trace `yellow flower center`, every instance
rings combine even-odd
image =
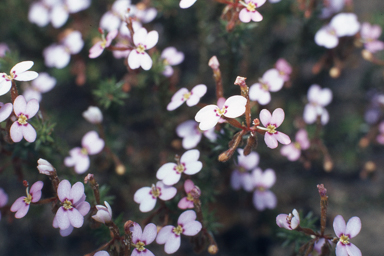
[[[86,148],[82,148],[80,152],[84,155],[88,155],[88,152]]]
[[[349,241],[349,237],[343,234],[340,238],[340,240],[339,241],[345,245],[349,244],[350,242]]]
[[[187,92],[189,93],[185,93],[183,96],[183,100],[185,101],[189,99],[191,95],[191,92]]]
[[[227,108],[229,107],[225,106],[221,109],[217,107],[214,111],[216,112],[216,115],[221,116],[223,115],[227,112]]]
[[[175,169],[176,169],[177,172],[181,174],[182,173],[183,173],[185,169],[184,165],[180,164],[178,164]]]
[[[135,246],[138,251],[140,251],[140,252],[145,250],[147,248],[144,247],[145,245],[146,244],[140,241],[136,243]]]
[[[256,6],[253,2],[249,2],[246,7],[248,11],[253,12],[257,11],[256,10]]]
[[[146,47],[143,45],[141,44],[140,43],[136,49],[137,52],[142,54],[143,53],[145,52]]]
[[[67,199],[66,199],[63,204],[64,209],[69,210],[73,208],[72,203],[72,202]]]
[[[192,193],[187,193],[187,200],[190,201],[194,201],[194,199],[191,194]]]
[[[101,43],[101,47],[104,48],[106,47],[106,44],[107,42],[104,38],[103,41]]]
[[[261,187],[257,187],[257,190],[261,192],[264,192],[266,189],[264,187],[260,186]]]
[[[267,132],[272,134],[276,133],[276,126],[271,124],[269,124],[267,128]]]
[[[265,91],[269,91],[269,87],[267,83],[261,82],[261,89]]]
[[[160,191],[159,188],[158,188],[154,185],[152,185],[152,189],[151,192],[152,196],[156,198],[160,195]]]
[[[294,145],[294,147],[300,150],[301,148],[301,146],[299,142],[295,142]]]
[[[169,66],[170,65],[167,59],[165,59],[164,58],[163,63],[165,66]]]
[[[23,200],[26,204],[30,204],[32,199],[32,197],[27,191],[27,198],[26,196]]]
[[[180,235],[183,231],[183,229],[179,224],[177,227],[172,230],[176,235]]]
[[[22,125],[28,124],[27,123],[28,118],[25,116],[26,115],[20,114],[18,119],[18,123]]]

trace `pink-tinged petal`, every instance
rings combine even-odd
[[[267,132],[266,131],[264,138],[264,140],[267,146],[272,149],[276,148],[278,145],[277,139],[276,139],[274,135],[272,135]]]
[[[73,210],[68,210],[68,217],[71,225],[76,228],[80,228],[82,226],[84,222],[84,218],[83,216],[77,209],[73,208],[71,209]]]
[[[10,211],[15,212],[19,210],[21,208],[26,206],[26,203],[24,202],[25,196],[22,196],[15,200],[15,201],[12,205],[10,209]]]
[[[89,155],[93,155],[101,152],[104,147],[105,143],[103,139],[101,139],[96,131],[90,131],[83,136],[82,141],[82,146],[86,148]]]
[[[150,194],[151,188],[149,187],[143,187],[141,188],[135,192],[134,196],[134,200],[135,202],[140,204],[142,202],[147,200],[152,197]]]
[[[69,198],[73,200],[73,203],[77,203],[82,197],[84,194],[84,187],[83,183],[79,182],[76,182],[72,187],[69,194]]]
[[[359,248],[357,247],[352,243],[351,243],[346,246],[346,249],[349,256],[362,256],[362,254]],[[338,254],[337,256],[339,256]]]
[[[24,97],[25,96],[20,95],[18,96],[17,96],[14,102],[14,112],[16,116],[19,116],[21,114],[26,114],[26,111],[27,103]]]
[[[184,184],[184,188],[186,193],[189,193],[195,186],[192,180],[189,179],[185,181]]]
[[[106,39],[106,45],[105,45],[106,47],[110,46],[111,43],[114,38],[116,38],[117,34],[118,34],[118,30],[115,30],[111,31],[107,34]]]
[[[263,82],[267,83],[269,86],[269,90],[273,92],[275,92],[281,89],[284,83],[283,79],[281,78],[277,69],[268,69],[264,74],[262,78]]]
[[[15,215],[15,218],[22,218],[27,214],[29,210],[30,204],[24,204],[23,206],[19,208]]]
[[[317,118],[317,113],[316,109],[313,105],[309,104],[307,104],[304,109],[303,117],[304,121],[308,124],[311,124],[315,122]]]
[[[255,188],[251,173],[246,172],[248,173],[243,173],[241,176],[241,182],[243,187],[245,191],[250,192],[252,192]]]
[[[180,89],[172,96],[171,101],[183,101],[181,102],[185,101],[184,96],[184,95],[189,93],[189,90],[185,88],[182,88]]]
[[[164,66],[164,70],[163,70],[162,74],[167,77],[171,77],[173,75],[174,71],[172,67],[168,65],[166,66]]]
[[[282,144],[287,145],[291,143],[291,140],[288,135],[285,134],[281,132],[276,132],[274,135],[274,136],[277,140],[278,141]]]
[[[277,60],[276,65],[276,69],[280,70],[279,71],[284,73],[284,75],[288,75],[292,73],[292,67],[290,65],[285,59],[281,58]],[[287,81],[286,79],[285,81]]]
[[[270,122],[272,116],[270,112],[268,110],[264,109],[262,110],[261,111],[259,115],[260,119],[260,120],[263,125],[263,126],[267,127]]]
[[[65,211],[63,207],[60,207],[56,213],[55,219],[56,217],[57,224],[60,229],[66,229],[71,225],[70,222],[68,215],[68,211],[66,209]]]
[[[236,95],[237,96],[232,96],[227,99],[225,103],[225,106],[228,106],[227,111],[224,115],[225,116],[231,118],[235,118],[241,116],[245,111],[245,106],[247,102],[246,98],[242,96]]]
[[[23,136],[25,139],[27,141],[31,143],[35,141],[37,135],[35,130],[32,125],[28,123],[28,124],[20,126],[20,127],[22,131]]]
[[[267,0],[253,0],[253,1],[257,6],[257,8],[263,5],[266,1]]]
[[[275,170],[270,169],[266,169],[262,175],[262,178],[260,183],[258,183],[264,187],[264,188],[268,188],[268,189],[272,187],[275,183],[276,179],[276,175],[274,171]]]
[[[169,186],[164,186],[164,188],[163,188],[160,196],[159,197],[161,200],[166,201],[170,200],[171,199],[176,195],[177,191],[177,189],[173,187]]]
[[[134,222],[133,225],[134,226],[130,228],[130,230],[132,233],[132,241],[135,245],[140,239],[141,242],[142,238],[142,233],[143,235],[142,229],[140,225],[138,223]]]
[[[13,108],[13,105],[10,103],[2,104],[4,103],[0,102],[0,122],[2,122],[8,118],[12,112]]]
[[[193,202],[188,200],[187,197],[184,197],[179,201],[178,206],[180,209],[185,209],[190,208],[190,209],[194,208],[194,206]]]
[[[146,242],[146,246],[147,245],[153,242],[155,239],[157,235],[157,228],[155,224],[151,223],[150,223],[145,226],[145,227],[141,237],[141,240]]]
[[[66,198],[67,200],[69,197],[70,192],[71,188],[71,185],[69,181],[67,180],[63,180],[58,184],[57,194],[61,202],[64,202]]]
[[[185,226],[184,225],[186,224],[195,220],[196,220],[196,215],[195,211],[191,210],[186,210],[188,211],[185,211],[179,216],[177,224]]]
[[[150,197],[149,196],[146,200],[141,202],[139,208],[140,211],[143,212],[148,212],[154,209],[155,206],[157,201],[157,198]]]
[[[199,126],[200,129],[204,131],[207,130],[208,130],[214,127],[220,119],[220,116],[214,111],[218,108],[217,107],[216,105],[208,105],[198,111],[195,116],[195,120],[200,123]]]
[[[306,130],[304,129],[300,129],[296,134],[295,140],[300,143],[301,149],[305,150],[309,148],[310,144],[310,142],[308,138],[308,134]]]
[[[197,1],[195,0],[181,0],[179,4],[180,8],[185,9],[190,7]]]
[[[349,256],[347,250],[346,246],[339,241],[336,246],[336,256]]]
[[[256,101],[261,105],[268,105],[266,104],[270,103],[271,99],[271,95],[269,91],[266,91],[260,88],[257,100]]]
[[[140,28],[139,30],[135,31],[133,38],[134,43],[137,47],[140,43],[145,44],[145,42],[147,35],[148,34],[146,29],[144,28]]]
[[[286,214],[279,214],[276,218],[276,224],[281,228],[289,229],[290,230],[288,223],[287,224],[287,219],[288,215]]]
[[[200,97],[204,96],[206,94],[207,90],[207,86],[203,84],[199,84],[192,88],[192,91],[191,89],[192,94],[198,95]]]
[[[257,189],[254,193],[253,198],[253,203],[256,209],[260,211],[262,211],[266,209],[266,208],[273,209],[276,207],[277,203],[277,199],[275,195],[270,191],[269,190],[263,191],[257,191]]]
[[[159,35],[157,31],[150,31],[147,35],[144,43],[146,47],[147,50],[152,48],[157,44],[159,37]]]
[[[280,108],[278,108],[273,111],[270,121],[270,123],[276,125],[274,126],[279,127],[282,123],[284,121],[285,115],[284,110]]]
[[[17,121],[13,123],[10,129],[10,136],[13,142],[20,142],[22,140],[23,136],[22,126],[19,126],[18,122]]]
[[[344,219],[341,215],[337,215],[334,220],[333,222],[333,226],[335,234],[339,237],[343,234],[345,234],[346,224]]]
[[[181,176],[181,174],[177,172],[172,170],[172,172],[171,172],[162,180],[164,184],[165,184],[170,186],[175,184],[180,180]]]
[[[65,229],[60,229],[60,235],[63,237],[65,237],[71,234],[74,228],[73,226],[69,225],[69,227]]]
[[[163,165],[162,165],[157,172],[158,173],[156,175],[157,179],[162,180],[167,177],[170,173],[172,173],[174,169],[177,165],[174,163],[167,163]]]
[[[194,236],[198,234],[202,228],[202,224],[198,221],[191,221],[193,222],[189,222],[182,226],[184,230],[182,234],[186,235],[187,236]]]
[[[84,201],[85,202],[83,202],[76,206],[76,208],[80,213],[83,217],[84,216],[89,212],[91,207],[89,203]],[[109,212],[112,212],[110,209]]]
[[[198,161],[200,154],[199,150],[195,149],[194,149],[186,151],[182,156],[181,155],[180,162],[183,163],[194,162]]]
[[[200,161],[196,161],[198,162],[194,162],[186,163],[185,168],[185,169],[184,173],[189,175],[193,175],[197,173],[201,170],[203,165],[202,164]]]
[[[104,50],[104,47],[102,46],[102,42],[100,41],[98,42],[90,48],[89,53],[89,58],[96,58],[100,56]]]
[[[240,21],[242,21],[244,23],[249,23],[251,20],[251,13],[246,10],[248,9],[244,8],[240,11],[239,16]]]
[[[132,69],[136,69],[140,67],[140,54],[135,50],[133,50],[129,53],[128,58],[128,63],[130,68]],[[135,34],[136,36],[136,33]]]
[[[40,200],[42,193],[41,191],[44,184],[42,181],[37,181],[31,186],[30,191],[29,191],[32,196],[32,202],[36,202]]]
[[[74,169],[77,174],[81,174],[87,171],[90,165],[90,160],[88,156],[86,155],[82,155],[82,156],[78,158],[76,163],[75,164]]]
[[[11,69],[10,73],[12,73],[19,74],[24,72],[30,69],[34,64],[34,62],[32,61],[23,61],[17,64]]]
[[[148,53],[144,52],[141,56],[140,54],[140,63],[141,67],[145,70],[150,70],[152,66],[152,60],[150,56],[149,57]]]
[[[256,22],[259,22],[263,20],[263,16],[257,11],[250,13],[251,17],[252,20]]]
[[[2,80],[4,81],[0,82],[0,96],[5,94],[8,93],[12,86],[12,82],[10,81]]]
[[[350,218],[346,225],[345,234],[349,235],[351,239],[352,238],[354,237],[360,232],[361,228],[361,222],[360,218],[355,216],[355,217]]]
[[[106,251],[98,251],[98,252],[93,255],[95,256],[110,256],[108,252]],[[130,255],[132,256],[134,254]]]
[[[172,254],[174,253],[180,248],[181,238],[180,236],[177,236],[173,234],[171,234],[171,235],[166,242],[165,245],[164,249],[167,254]]]
[[[164,226],[158,233],[157,238],[156,236],[156,241],[158,244],[162,244],[166,243],[167,240],[172,236],[174,236],[172,232],[173,228],[175,228],[175,227],[171,225],[166,225],[168,226]]]
[[[373,41],[371,42],[365,43],[364,46],[367,50],[373,53],[374,53],[378,51],[380,51],[384,49],[384,42],[380,41]]]
[[[248,155],[246,156],[245,157],[243,153],[243,149],[238,149],[239,154],[238,159],[238,165],[242,167],[247,170],[249,170],[253,169],[258,165],[259,161],[260,158],[258,153],[254,152],[252,152]]]
[[[286,156],[289,161],[295,161],[299,159],[301,155],[301,150],[296,148],[294,144],[291,144],[281,147],[280,153],[284,156]]]
[[[34,116],[35,116],[39,109],[39,102],[35,99],[31,99],[26,105],[26,109],[24,114],[28,116],[28,119],[30,119]]]

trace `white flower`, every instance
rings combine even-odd
[[[6,94],[11,88],[12,84],[12,80],[23,81],[29,81],[34,79],[38,77],[38,73],[34,71],[27,71],[33,66],[34,62],[32,61],[24,61],[17,64],[10,70],[10,74],[9,75],[5,73],[0,73],[0,96]]]
[[[141,28],[136,32],[134,33],[133,40],[136,48],[129,53],[128,60],[129,67],[132,69],[136,69],[141,66],[144,70],[149,70],[152,66],[152,60],[150,56],[146,52],[146,50],[150,49],[156,45],[158,41],[159,35],[157,31],[150,31],[149,34],[145,28]]]
[[[97,124],[102,122],[103,118],[102,112],[101,111],[98,107],[94,106],[89,106],[89,107],[85,112],[84,110],[83,114],[82,114],[85,119],[89,122],[93,124]]]
[[[190,92],[188,89],[184,88],[179,89],[174,95],[171,100],[171,102],[167,105],[167,109],[168,111],[172,111],[181,106],[185,101],[188,106],[194,106],[199,102],[200,98],[204,96],[207,90],[207,89],[206,85],[202,84],[198,84],[200,85],[196,85]]]
[[[322,117],[321,118],[321,122],[324,126],[329,120],[329,115],[327,111],[324,107],[330,103],[332,99],[332,91],[328,88],[322,88],[318,85],[314,84],[309,88],[307,96],[309,103],[305,107],[303,116],[304,120],[307,124],[311,124],[315,122],[318,116]]]
[[[48,175],[49,176],[53,173],[55,172],[55,168],[46,160],[41,158],[37,161],[38,165],[37,167],[38,169],[40,174]]]
[[[103,224],[110,222],[112,218],[112,210],[108,202],[104,201],[105,206],[101,205],[96,205],[96,209],[98,210],[96,214],[92,216],[93,219],[101,223],[105,223]]]

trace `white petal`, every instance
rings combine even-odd
[[[30,69],[34,64],[34,62],[32,61],[25,61],[21,62],[17,64],[11,69],[10,73],[12,73],[19,74],[24,72]]]
[[[147,50],[152,48],[157,44],[159,37],[159,35],[157,31],[151,31],[147,34],[144,44],[145,45]]]
[[[236,95],[237,96],[232,96],[228,98],[224,104],[224,106],[227,106],[227,112],[223,115],[230,118],[235,118],[241,116],[245,111],[245,106],[247,102],[246,98],[242,96]]]
[[[140,63],[141,67],[145,70],[150,70],[152,66],[152,60],[150,56],[149,57],[148,53],[144,52],[144,53],[140,55]]]
[[[128,63],[130,68],[132,69],[136,69],[140,67],[140,54],[135,50],[133,50],[129,53],[128,58]]]

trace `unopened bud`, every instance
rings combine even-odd
[[[327,197],[326,192],[327,194],[327,189],[325,188],[323,184],[319,184],[321,185],[317,185],[318,190],[321,197]]]
[[[195,199],[199,199],[199,198],[201,195],[201,191],[199,187],[198,186],[194,186],[194,187],[190,192],[190,193],[194,200]]]
[[[249,155],[252,151],[257,145],[257,138],[254,136],[250,135],[247,140],[247,143],[245,147],[244,148],[243,152],[244,156],[245,156]]]
[[[118,175],[122,175],[125,174],[126,170],[125,166],[121,164],[120,164],[116,166],[115,170]]]
[[[89,181],[91,184],[95,181],[94,179],[94,175],[89,173],[84,179],[84,182],[86,185]]]
[[[212,255],[217,254],[218,250],[218,249],[217,245],[210,245],[208,248],[209,255],[210,254]]]
[[[334,67],[330,69],[329,73],[332,78],[338,78],[340,76],[341,72],[340,68],[336,67]]]
[[[219,64],[218,60],[216,56],[212,56],[214,57],[211,57],[208,63],[208,64],[211,68],[215,70],[216,69],[218,69],[220,65]]]
[[[23,180],[23,185],[24,187],[28,187],[29,185],[27,181],[25,180]]]
[[[131,227],[133,227],[134,223],[133,221],[129,220],[125,222],[124,226],[124,230],[126,234],[132,233],[131,232]]]
[[[98,29],[99,33],[103,35],[104,33],[103,29],[100,27]]]
[[[373,54],[369,51],[365,49],[361,51],[363,52],[361,53],[363,58],[368,61],[372,61],[373,59]]]
[[[246,79],[246,77],[237,76],[237,77],[234,83],[235,85],[239,85],[241,89],[242,92],[247,93],[248,91],[248,86],[247,86],[245,81]]]

